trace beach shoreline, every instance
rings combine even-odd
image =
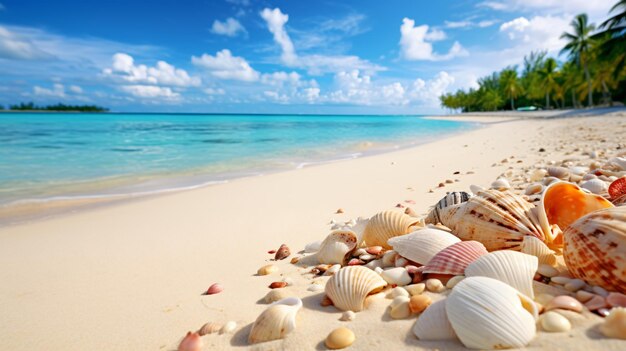
[[[499,123],[403,150],[257,177],[244,178],[223,184],[118,203],[8,227],[0,228],[0,308],[3,312],[0,325],[4,337],[0,342],[1,349],[21,350],[42,348],[76,350],[97,347],[111,350],[146,349],[173,350],[187,330],[195,330],[207,322],[237,321],[235,334],[209,335],[203,339],[208,350],[248,349],[247,336],[251,324],[266,306],[262,301],[272,281],[290,278],[295,283],[286,290],[303,298],[305,308],[299,313],[298,328],[283,340],[256,345],[261,349],[323,349],[323,340],[330,330],[347,324],[338,320],[341,313],[332,307],[324,309],[319,306],[323,294],[306,290],[310,284],[323,278],[311,278],[302,267],[289,264],[288,260],[276,262],[280,273],[262,277],[256,276],[257,269],[272,261],[267,251],[286,243],[294,253],[326,235],[331,221],[345,221],[402,205],[422,215],[448,191],[468,190],[472,183],[486,187],[500,175],[522,173],[523,168],[570,158],[587,163],[591,160],[583,151],[608,150],[623,147],[615,137],[626,130],[626,120],[622,115],[568,119],[528,119]],[[402,349],[464,349],[458,342],[419,342],[410,331],[415,319],[390,320],[386,311],[389,301],[382,297],[373,297],[368,310],[360,313],[350,326],[357,336],[353,349],[389,348]],[[573,338],[553,337],[545,333],[538,336],[528,347],[618,350],[623,342],[598,338],[594,316],[582,315],[574,321]],[[200,295],[215,281],[223,285],[224,292],[211,296]]]

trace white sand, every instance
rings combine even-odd
[[[305,269],[289,264],[289,259],[279,262],[280,272],[271,276],[255,277],[255,272],[273,256],[265,253],[285,242],[295,254],[308,242],[320,240],[330,231],[327,222],[371,215],[409,199],[417,203],[411,207],[422,214],[449,190],[466,190],[471,183],[486,186],[510,166],[530,166],[539,160],[559,160],[578,143],[583,151],[590,148],[614,148],[626,133],[626,119],[617,117],[545,120],[526,120],[493,124],[481,129],[406,150],[254,178],[240,179],[226,184],[114,205],[0,229],[0,350],[172,350],[187,330],[195,330],[208,321],[239,321],[235,335],[210,335],[204,337],[206,351],[248,346],[246,340],[250,325],[266,306],[258,301],[269,291],[266,285],[287,275],[295,281],[295,286],[286,288],[304,299],[305,308],[298,314],[298,328],[285,339],[258,345],[255,349],[280,349],[299,350],[322,349],[325,336],[336,326],[347,325],[356,332],[357,340],[351,349],[459,349],[463,346],[456,341],[444,343],[420,342],[410,332],[415,319],[394,321],[384,312],[390,301],[381,296],[373,297],[368,310],[357,314],[356,321],[339,322],[340,312],[333,307],[319,307],[322,294],[306,291],[312,277]],[[577,349],[624,350],[626,342],[603,339],[594,327],[600,320],[597,316],[584,315],[575,317],[573,332],[556,335],[543,333],[530,345],[566,350]],[[213,282],[219,282],[226,288],[220,295],[200,296]],[[447,179],[460,180],[441,189],[436,186]],[[341,216],[333,214],[338,207],[346,210]],[[503,165],[500,161],[511,156],[515,158]],[[576,155],[588,164],[588,157]],[[537,152],[543,146],[547,152]]]

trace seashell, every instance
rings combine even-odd
[[[258,269],[257,274],[260,276],[268,275],[276,272],[279,270],[277,266],[273,265],[269,264],[271,265],[266,265]]]
[[[219,333],[220,335],[230,333],[234,331],[237,327],[237,322],[233,321],[229,321],[220,329]]]
[[[388,294],[387,297],[390,298],[395,298],[399,296],[402,296],[409,297],[409,292],[405,289],[403,287],[399,287],[399,286],[392,289],[391,290]]]
[[[608,189],[608,185],[603,181],[599,179],[593,179],[583,182],[580,186],[581,188],[589,190],[591,193],[600,195],[605,194],[607,193]]]
[[[319,284],[311,284],[307,289],[307,291],[314,292],[318,292],[324,290],[324,287]],[[276,290],[279,291],[281,290]]]
[[[562,230],[566,230],[573,222],[587,214],[594,211],[606,208],[614,207],[609,201],[598,195],[585,193],[575,184],[564,182],[558,182],[549,186],[544,192],[541,199],[538,212],[538,217],[544,232],[549,232],[551,225],[556,224]]]
[[[425,266],[422,273],[433,273],[442,274],[461,275],[463,274],[467,266],[478,258],[488,253],[484,246],[480,242],[474,241],[462,241],[451,245],[438,252]]]
[[[431,305],[420,315],[413,328],[413,333],[421,340],[427,341],[456,339],[456,335],[448,319],[446,312],[446,302],[445,299],[436,302]]]
[[[474,184],[471,184],[469,187],[472,194],[476,194],[481,191],[483,191],[486,189],[482,187]]]
[[[619,293],[612,292],[606,297],[606,301],[610,307],[626,307],[626,295]]]
[[[407,215],[401,212],[395,211],[383,211],[373,216],[368,222],[363,235],[363,239],[368,246],[381,246],[384,248],[389,249],[390,247],[387,242],[391,238],[409,233],[410,232],[420,225],[419,219]]]
[[[434,224],[441,223],[439,216],[439,212],[443,209],[450,206],[457,205],[461,204],[469,200],[470,194],[466,192],[450,192],[436,204],[425,219],[425,224]]]
[[[416,283],[418,284],[413,284],[402,287],[412,296],[421,294],[425,289],[425,283]]]
[[[612,199],[612,203],[616,206],[626,206],[626,194],[625,194],[613,200]]]
[[[351,311],[346,311],[344,312],[343,312],[341,317],[340,318],[341,321],[351,321],[355,319],[356,317],[356,316],[355,312]]]
[[[520,348],[525,346],[535,337],[536,331],[535,321],[538,315],[537,306],[530,298],[522,294],[509,285],[494,279],[486,277],[469,277],[458,283],[446,300],[446,314],[457,336],[466,347],[478,349],[489,349]]]
[[[341,310],[351,310],[355,312],[361,311],[364,307],[367,296],[381,291],[387,284],[385,280],[379,275],[370,269],[360,266],[349,266],[341,269],[330,278],[326,283],[325,292],[336,307]]]
[[[302,306],[302,300],[294,297],[290,297],[285,299],[275,302],[262,312],[253,324],[248,339],[249,343],[252,344],[273,340],[280,339],[295,329],[296,325],[296,315]]]
[[[304,249],[305,253],[312,253],[318,251],[320,247],[322,242],[320,241],[316,241],[306,245]]]
[[[453,244],[460,242],[460,239],[445,231],[432,228],[423,228],[412,233],[390,239],[389,243],[397,253],[409,260],[413,261],[420,264],[425,264],[429,261],[441,250]]]
[[[609,294],[607,290],[599,286],[593,286],[592,289],[592,291],[596,294],[606,298],[608,295]]]
[[[408,318],[411,314],[410,305],[409,307],[410,298],[402,296],[395,299],[391,306],[390,312],[389,314],[391,318],[396,319],[403,319]]]
[[[390,267],[395,265],[395,261],[397,254],[394,250],[387,250],[383,255],[382,259],[382,263],[383,267]]]
[[[378,256],[376,255],[378,255],[382,252],[383,248],[382,246],[371,246],[366,249],[366,252],[372,255]]]
[[[596,295],[590,292],[584,290],[580,290],[576,292],[576,298],[579,302],[584,303],[585,303],[591,300]]]
[[[289,284],[286,282],[283,281],[279,282],[272,282],[268,287],[271,289],[278,289],[286,287]]]
[[[223,289],[222,285],[218,283],[214,283],[209,287],[205,293],[205,295],[211,295],[219,293],[223,291]]]
[[[448,289],[452,289],[461,281],[466,277],[464,275],[460,275],[458,276],[452,277],[446,284],[446,288]]]
[[[558,313],[551,311],[545,313],[540,317],[539,321],[543,329],[548,332],[563,332],[571,330],[571,324],[567,318]]]
[[[570,171],[566,168],[562,167],[548,167],[547,169],[547,173],[549,176],[557,178],[563,180],[568,180],[570,175]]]
[[[626,308],[620,307],[616,307],[611,310],[609,314],[605,319],[603,324],[600,325],[600,330],[605,337],[613,338],[626,339]]]
[[[213,322],[209,322],[205,324],[196,332],[201,336],[202,336],[219,332],[223,326],[222,324]]]
[[[611,198],[614,201],[625,196],[626,196],[626,177],[622,177],[613,181],[612,181],[607,190]]]
[[[203,342],[198,333],[188,332],[182,340],[179,345],[177,349],[179,351],[201,351],[203,346]]]
[[[575,292],[583,288],[586,284],[583,280],[579,279],[572,279],[571,281],[564,285],[564,287],[567,291],[574,292]]]
[[[269,304],[283,299],[287,297],[289,297],[288,296],[287,292],[283,289],[273,289],[268,292],[264,298],[264,301]]]
[[[454,234],[463,240],[473,240],[481,242],[488,251],[507,249],[519,249],[524,236],[531,235],[543,240],[549,232],[543,233],[536,217],[530,210],[536,207],[523,198],[508,191],[485,190],[480,192],[463,204],[445,208],[440,214],[442,224],[448,226]]]
[[[626,171],[626,157],[614,157],[616,158],[611,158],[609,161],[609,163],[614,165],[621,169],[622,171]]]
[[[332,275],[336,273],[341,267],[341,265],[339,264],[334,264],[326,270],[325,275]]]
[[[530,176],[530,181],[534,182],[542,180],[547,174],[547,170],[545,169],[535,169]]]
[[[275,260],[282,260],[286,258],[291,255],[290,249],[285,245],[287,244],[282,244],[276,252],[275,256]]]
[[[525,190],[524,194],[527,195],[533,195],[542,193],[544,187],[542,184],[538,183],[532,183],[534,184],[530,184]]]
[[[409,308],[412,314],[413,313],[421,313],[425,310],[432,304],[432,300],[429,296],[425,295],[415,295],[410,297],[409,304]]]
[[[521,246],[521,252],[530,255],[537,257],[539,264],[546,264],[552,266],[556,265],[557,259],[554,251],[549,248],[544,242],[537,238],[533,236],[525,236],[522,241]]]
[[[318,251],[313,255],[309,256],[302,260],[308,262],[312,260],[318,263],[333,264],[339,264],[344,265],[358,244],[357,240],[357,236],[353,231],[341,229],[332,232],[327,236],[321,244]]]
[[[436,293],[440,293],[446,289],[442,282],[438,279],[428,279],[425,284],[428,291]]]
[[[569,170],[571,174],[570,176],[573,175],[584,176],[588,171],[589,170],[588,167],[579,166],[575,166],[573,167],[569,167]]]
[[[626,292],[626,207],[616,207],[596,211],[581,218],[564,231],[564,244],[563,255],[568,269],[572,276],[583,280],[589,284],[598,286],[610,291]]]
[[[511,188],[510,184],[506,178],[498,178],[496,181],[492,182],[492,183],[490,187],[492,189],[501,191],[508,190]]]
[[[380,275],[388,284],[400,286],[404,286],[409,284],[412,282],[412,278],[404,267],[398,267],[389,269],[383,271]]]
[[[561,295],[555,297],[543,306],[547,312],[548,311],[554,309],[562,309],[569,310],[580,313],[582,310],[582,305],[579,301],[574,298],[570,296],[565,295]]]
[[[329,334],[325,340],[325,346],[332,350],[337,349],[342,349],[350,346],[355,340],[355,335],[349,328],[341,327],[334,330]]]
[[[595,311],[607,307],[607,303],[605,298],[599,295],[595,295],[588,301],[584,303],[585,307],[591,311]]]
[[[545,277],[550,277],[548,278],[556,277],[559,273],[559,271],[551,265],[545,264],[539,264],[537,271],[539,274]]]
[[[508,284],[527,296],[534,297],[533,286],[533,278],[538,267],[538,261],[536,257],[514,251],[506,250],[492,252],[479,258],[468,266],[465,271],[466,277],[471,277],[480,276],[493,278]]]

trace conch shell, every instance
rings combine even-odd
[[[536,207],[511,191],[482,190],[463,204],[446,207],[440,211],[439,216],[442,224],[450,228],[454,234],[463,240],[473,240],[481,242],[488,251],[507,249],[519,250],[524,236],[529,235],[534,236],[544,241],[551,235],[551,231],[543,231],[537,218],[532,210]]]
[[[367,296],[381,291],[388,283],[378,274],[368,268],[361,266],[348,266],[342,268],[329,279],[326,284],[325,289],[326,294],[337,308],[344,311],[350,310],[356,312],[360,311],[364,309]]]
[[[446,310],[448,318],[457,336],[466,347],[476,349],[490,349],[521,348],[527,345],[536,335],[536,327],[535,323],[538,315],[537,306],[530,298],[522,294],[510,286],[497,280],[485,277],[468,277],[457,284],[446,300]]]
[[[381,246],[384,248],[389,249],[390,247],[387,242],[390,238],[406,234],[419,227],[421,227],[420,220],[398,211],[388,210],[376,214],[370,219],[365,228],[363,238],[367,246]]]
[[[581,279],[592,285],[598,285],[609,291],[617,291],[626,294],[626,207],[621,206],[593,212],[581,218],[568,227],[564,233],[564,246],[563,255],[568,269],[573,276]]]
[[[437,203],[432,209],[428,215],[425,219],[425,224],[433,224],[442,223],[440,216],[440,212],[444,209],[452,206],[461,204],[468,201],[471,196],[469,193],[461,191],[462,192],[450,192]]]
[[[480,276],[489,277],[503,282],[513,287],[525,295],[534,298],[533,285],[533,279],[538,267],[538,261],[537,257],[514,251],[508,250],[495,251],[481,257],[466,267],[465,274],[467,277]]]
[[[248,340],[250,344],[262,342],[284,338],[285,336],[296,328],[296,315],[302,306],[302,300],[294,297],[289,297],[271,304],[265,311],[261,313],[252,326]]]
[[[433,227],[427,227],[416,231],[409,234],[392,238],[388,242],[398,254],[407,259],[423,265],[430,261],[435,255],[445,248],[453,244],[460,242],[460,239],[444,230],[436,229]]]
[[[345,229],[340,229],[332,232],[327,236],[321,244],[318,251],[314,254],[303,258],[299,261],[304,264],[339,264],[344,265],[352,252],[356,249],[358,242],[357,234],[351,230]]]

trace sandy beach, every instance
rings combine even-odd
[[[401,204],[422,215],[448,191],[467,190],[472,183],[485,187],[505,172],[508,179],[524,175],[527,169],[569,159],[586,166],[591,162],[590,153],[615,154],[625,151],[626,119],[623,111],[571,118],[536,118],[518,119],[516,115],[497,116],[479,129],[399,151],[252,178],[238,179],[228,183],[88,209],[0,229],[0,350],[62,349],[67,350],[175,350],[186,331],[194,331],[207,322],[237,321],[235,332],[203,336],[204,350],[248,349],[247,337],[252,323],[267,306],[263,301],[270,283],[288,277],[295,283],[284,289],[303,299],[304,307],[298,315],[297,328],[284,339],[252,346],[256,350],[284,349],[293,350],[325,349],[324,337],[337,326],[349,326],[357,336],[351,349],[465,349],[459,341],[420,342],[411,331],[415,318],[392,320],[386,310],[390,302],[383,294],[371,297],[370,306],[349,323],[338,320],[342,313],[334,307],[320,307],[323,293],[306,290],[314,282],[323,283],[329,277],[313,277],[305,267],[289,264],[289,259],[275,263],[280,271],[268,276],[256,276],[257,268],[273,262],[268,251],[287,243],[295,256],[307,243],[323,239],[330,231],[329,221],[347,221],[360,216],[366,217]],[[529,349],[549,348],[555,350],[625,350],[626,341],[602,337],[597,328],[602,319],[588,312],[569,316],[574,327],[569,333],[553,334],[538,332]],[[223,285],[224,292],[209,296],[201,295],[215,281]],[[345,213],[335,214],[340,207]]]

